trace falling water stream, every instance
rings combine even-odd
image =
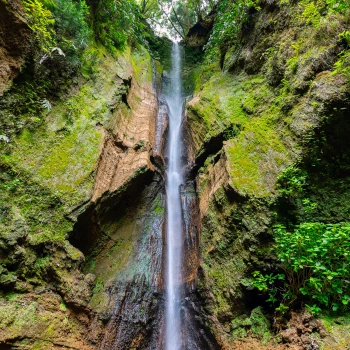
[[[110,297],[116,297],[103,341],[100,348],[104,350],[130,349],[155,350],[215,350],[220,349],[206,327],[200,307],[200,300],[196,292],[196,279],[199,263],[199,215],[194,183],[186,171],[191,164],[189,159],[187,122],[183,115],[184,95],[182,90],[181,71],[181,52],[179,44],[174,43],[171,51],[172,66],[170,74],[165,74],[159,96],[159,105],[154,153],[154,161],[161,165],[166,158],[165,184],[166,190],[166,205],[165,232],[162,231],[163,213],[150,212],[145,215],[145,220],[138,221],[142,235],[135,246],[135,250],[128,265],[116,284],[115,289],[111,289]],[[153,208],[155,201],[154,193],[163,191],[160,178],[154,180],[139,198],[145,207]],[[163,267],[162,274],[165,287],[165,308],[161,298],[155,309],[154,298],[160,291],[159,277],[161,264]],[[163,137],[168,123],[167,138]],[[165,236],[165,242],[162,242],[163,232]],[[167,142],[164,148],[163,141]]]
[[[168,161],[166,175],[167,228],[166,233],[166,269],[165,273],[166,283],[166,310],[165,317],[166,327],[165,350],[177,350],[181,349],[181,322],[180,311],[181,303],[182,259],[183,244],[182,233],[183,228],[180,189],[183,182],[182,166],[181,161],[182,147],[181,138],[183,96],[182,98],[181,79],[181,58],[179,45],[174,43],[172,49],[172,70],[170,76],[170,88],[165,97],[169,110]]]

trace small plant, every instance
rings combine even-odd
[[[26,15],[28,19],[29,26],[35,34],[39,45],[41,49],[45,52],[49,52],[50,47],[54,46],[54,37],[55,33],[53,27],[55,21],[53,17],[52,12],[45,8],[43,4],[38,0],[24,0],[24,8]]]
[[[349,9],[349,5],[348,0],[326,0],[327,6],[330,10],[332,12],[337,12],[344,13]]]
[[[225,140],[233,139],[234,138],[238,135],[240,130],[239,131],[239,126],[236,125],[232,125],[232,126],[228,128],[223,132]]]
[[[282,174],[278,176],[279,190],[280,194],[284,195],[288,195],[296,193],[300,193],[303,189],[307,182],[307,173],[301,169],[291,166],[283,170]]]
[[[317,208],[318,207],[317,203],[313,202],[308,198],[304,198],[303,200],[302,198],[303,209],[305,212],[306,213],[310,213],[314,212]]]
[[[347,47],[350,45],[350,31],[348,30],[346,30],[342,32],[339,35],[339,39],[345,43]]]
[[[52,105],[51,104],[47,99],[43,99],[41,102],[42,107],[48,110],[49,112],[52,108]]]
[[[316,305],[315,304],[313,305],[307,305],[306,303],[305,307],[306,306],[307,311],[313,315],[317,315],[321,313],[322,309]]]
[[[5,189],[10,191],[14,191],[20,184],[20,180],[18,178],[14,178],[14,179],[8,182],[3,183],[2,186]]]
[[[285,279],[285,275],[281,274],[273,275],[275,274],[262,275],[260,271],[256,271],[252,273],[254,278],[251,284],[260,291],[268,293],[268,297],[267,302],[274,304],[277,302],[277,295],[280,290],[276,285],[276,281],[282,281]]]
[[[303,21],[307,24],[311,24],[312,25],[316,28],[318,27],[321,19],[320,8],[321,10],[322,5],[321,1],[317,0],[318,1],[302,0],[299,4],[299,9],[300,13],[301,14],[297,15],[297,19]]]

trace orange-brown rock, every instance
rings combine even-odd
[[[101,197],[106,191],[115,192],[139,173],[149,170],[153,171],[154,167],[150,160],[155,141],[155,137],[157,110],[158,106],[156,95],[153,89],[151,82],[147,81],[138,82],[133,74],[127,80],[132,82],[126,98],[126,104],[121,108],[116,110],[112,118],[112,123],[111,131],[105,133],[105,140],[98,165],[92,199],[94,201]]]
[[[21,2],[17,0],[6,1],[4,0],[0,0],[0,97],[8,86],[9,87],[11,80],[17,77],[24,62],[25,56],[28,52],[30,48],[30,41],[31,31],[28,26],[22,10]]]
[[[228,166],[226,157],[224,151],[218,162],[213,165],[207,168],[207,174],[203,175],[199,174],[197,178],[197,188],[201,188],[198,194],[201,221],[206,214],[211,200],[218,189],[222,186],[228,185],[229,181],[229,176],[227,166]]]

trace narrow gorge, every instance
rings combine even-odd
[[[0,0],[0,349],[151,350],[347,350],[350,344],[350,259],[350,123],[350,7],[347,0],[103,0]]]

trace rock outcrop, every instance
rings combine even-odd
[[[8,1],[2,0],[0,3],[0,96],[2,96],[4,90],[10,86],[12,80],[17,77],[25,60],[27,54],[30,50],[31,32],[24,15],[21,2],[16,0]]]

